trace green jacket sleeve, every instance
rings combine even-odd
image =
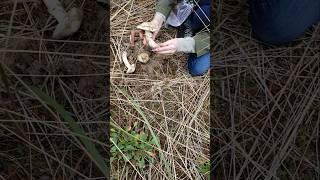
[[[193,37],[195,41],[195,53],[197,54],[197,58],[198,57],[207,53],[210,51],[210,34],[206,31],[202,31],[198,33]]]
[[[160,12],[161,13],[167,18],[169,16],[170,12],[176,4],[176,0],[159,0],[159,1],[156,6],[156,12]]]

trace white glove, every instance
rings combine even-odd
[[[151,29],[149,30],[153,32],[153,39],[155,38],[163,24],[165,20],[165,16],[162,13],[156,12],[154,17],[152,21],[148,22],[144,22],[137,26],[138,28],[140,25],[140,29]]]
[[[153,32],[153,38],[154,40],[157,35],[159,31],[166,19],[166,18],[162,13],[158,12],[156,12],[152,21],[150,22],[155,26],[156,30],[157,31]]]
[[[173,54],[177,52],[191,53],[195,53],[195,40],[191,37],[187,37],[183,38],[175,38],[167,41],[163,43],[159,44],[161,46],[159,48],[153,49],[153,51],[159,54]]]

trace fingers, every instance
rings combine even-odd
[[[177,51],[176,50],[175,46],[172,40],[168,40],[170,41],[167,41],[158,45],[160,45],[160,47],[152,50],[154,52],[158,54],[165,54],[170,55],[168,54],[173,54]]]
[[[159,52],[171,50],[174,50],[174,46],[171,44],[170,44],[166,46],[162,46],[153,50],[155,52]]]
[[[158,44],[160,45],[160,47],[171,45],[173,45],[173,40],[169,40],[163,43]]]
[[[160,51],[155,53],[160,54],[162,54],[171,55],[175,53],[175,51],[173,50],[168,50],[166,51]]]

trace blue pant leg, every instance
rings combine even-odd
[[[250,8],[249,19],[252,26],[253,32],[256,38],[267,43],[277,45],[287,43],[297,38],[305,32],[307,28],[316,23],[320,21],[320,0],[249,0]]]
[[[188,67],[189,73],[193,76],[199,76],[205,74],[210,68],[210,66],[212,66],[210,58],[210,53],[207,53],[197,58],[195,54],[189,54],[188,63]]]
[[[199,2],[199,6],[201,7],[196,8],[196,9],[190,16],[190,24],[193,31],[195,33],[199,32],[202,29],[210,24],[210,13],[211,11],[210,6],[210,2],[209,4],[203,3],[205,4],[200,4]]]

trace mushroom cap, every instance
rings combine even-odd
[[[72,8],[67,14],[65,17],[63,22],[59,22],[54,32],[52,37],[55,39],[62,39],[73,34],[73,33],[77,32],[80,27],[83,17],[83,13],[81,9],[77,8]]]
[[[139,62],[146,63],[149,61],[149,57],[148,53],[143,53],[145,52],[138,54],[137,59]]]
[[[137,65],[133,64],[127,69],[126,73],[133,73],[135,70],[136,66]]]
[[[150,22],[143,22],[143,23],[137,26],[137,29],[145,30],[146,31],[155,32],[157,29],[154,24],[153,24]]]

